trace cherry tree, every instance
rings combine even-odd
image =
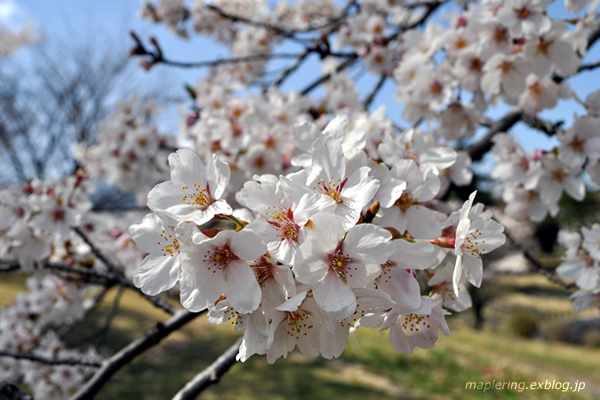
[[[159,110],[153,102],[130,97],[119,102],[113,114],[101,123],[94,143],[80,143],[74,152],[79,168],[72,174],[55,181],[35,179],[0,191],[0,255],[3,271],[26,272],[28,290],[0,312],[0,389],[12,398],[28,398],[11,384],[25,383],[37,399],[91,399],[119,369],[172,333],[203,314],[215,325],[232,320],[241,339],[174,395],[177,400],[194,398],[238,361],[264,356],[272,364],[295,349],[311,357],[339,358],[352,331],[365,326],[389,333],[390,346],[401,354],[434,347],[440,333],[451,334],[444,316],[470,308],[468,286],[481,287],[486,254],[510,241],[522,251],[535,270],[571,290],[575,311],[600,305],[600,225],[596,223],[578,233],[562,231],[558,240],[567,248],[556,274],[546,271],[532,253],[518,244],[497,219],[498,215],[537,222],[560,214],[559,198],[584,199],[587,180],[600,185],[600,87],[584,98],[568,85],[570,78],[599,67],[600,63],[585,56],[599,38],[598,1],[565,1],[563,15],[554,15],[544,0],[424,1],[358,1],[304,0],[296,2],[164,0],[144,3],[139,15],[150,23],[163,24],[180,37],[202,35],[228,48],[228,57],[187,62],[172,59],[154,36],[145,40],[132,31],[132,54],[150,74],[156,64],[203,70],[204,75],[188,92],[193,104],[183,105],[180,132],[171,136],[151,121]],[[91,347],[82,351],[65,346],[59,328],[84,319],[112,286],[134,292],[172,317],[111,356],[103,357]],[[472,166],[488,153],[496,160],[490,175],[498,187],[503,207],[488,208],[478,201]],[[90,199],[99,180],[136,194],[139,207],[100,212]],[[526,152],[510,130],[521,121],[555,138],[555,147]],[[539,114],[565,102],[577,103],[580,111],[569,126],[539,118]],[[395,87],[394,101],[403,104],[402,116],[388,117],[384,108],[370,109],[385,84]],[[350,72],[355,67],[377,78],[372,88],[360,87]],[[296,74],[303,74],[304,87],[283,90]],[[166,291],[178,293],[180,307],[166,301]],[[511,109],[502,117],[493,110],[499,102]],[[420,280],[431,288],[422,294]]]

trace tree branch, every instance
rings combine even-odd
[[[172,400],[193,400],[204,390],[211,385],[216,384],[220,379],[236,362],[236,358],[238,354],[240,344],[243,338],[240,338],[222,354],[219,358],[203,371],[198,374],[179,391]]]
[[[483,158],[483,156],[492,148],[492,139],[494,135],[500,132],[506,132],[520,120],[523,114],[520,110],[509,112],[503,119],[493,123],[487,134],[481,139],[467,148],[467,151],[473,161],[477,161]]]
[[[220,8],[210,4],[207,4],[206,7],[220,15],[220,16],[233,22],[241,22],[249,25],[266,29],[277,35],[282,36],[288,39],[302,43],[306,43],[306,40],[300,39],[295,36],[293,31],[288,30],[280,27],[275,26],[265,22],[257,21],[253,20],[240,16],[230,14],[221,9]]]
[[[550,122],[537,117],[536,116],[532,117],[527,115],[522,115],[522,121],[530,127],[534,129],[538,130],[544,133],[549,136],[554,136],[564,123],[564,121],[559,121],[555,123]]]
[[[131,362],[136,357],[157,344],[163,339],[173,332],[179,329],[203,313],[193,313],[186,310],[178,310],[175,315],[163,324],[158,323],[142,337],[131,343],[109,359],[105,360],[100,368],[96,373],[70,400],[87,400],[92,399],[112,376],[124,366]]]
[[[0,350],[0,357],[9,357],[22,360],[27,360],[44,364],[49,365],[59,365],[82,366],[87,367],[98,368],[102,365],[99,362],[89,361],[84,358],[49,358],[41,356],[31,353],[22,353]]]
[[[163,57],[164,56],[157,57],[152,53],[148,53],[152,58],[152,64],[161,63],[176,67],[187,68],[194,68],[211,67],[219,65],[237,63],[257,61],[276,59],[287,59],[299,57],[302,53],[286,53],[264,54],[257,54],[249,56],[214,60],[197,62],[184,62],[169,60]]]

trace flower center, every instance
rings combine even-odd
[[[341,196],[341,192],[347,180],[345,178],[342,182],[340,178],[336,180],[332,176],[329,181],[323,180],[318,183],[319,188],[322,193],[327,195],[333,199],[337,203],[342,203],[343,201]],[[314,186],[313,189],[317,190],[317,186]]]
[[[65,218],[66,212],[64,208],[60,207],[55,209],[52,211],[52,218],[56,221],[63,221]]]
[[[521,7],[523,8],[517,9],[513,9],[516,14],[517,18],[521,20],[527,19],[530,15],[531,13],[529,9],[525,6]]]
[[[422,325],[421,328],[432,328],[428,320],[430,317],[430,315],[420,315],[412,313],[413,314],[404,315],[402,318],[402,329],[407,330],[419,332],[419,325]]]
[[[481,243],[485,243],[485,239],[484,241],[477,237],[482,235],[479,229],[469,232],[464,238],[464,240],[461,246],[463,251],[467,251],[473,256],[480,258],[480,254],[484,253],[485,249],[480,250],[475,247],[479,245],[479,240],[481,240]],[[458,237],[457,240],[458,242]]]
[[[163,256],[168,256],[173,257],[179,253],[180,244],[176,238],[174,238],[172,234],[167,234],[164,229],[160,234],[161,240],[157,243],[160,245],[164,239],[166,246],[161,249]]]
[[[353,260],[342,252],[343,240],[341,240],[334,252],[328,255],[329,264],[328,271],[334,271],[341,280],[346,281],[347,274],[352,277],[351,271],[349,271],[347,267]]]
[[[395,203],[398,207],[400,207],[403,212],[406,212],[410,206],[417,202],[412,193],[403,193],[400,198],[397,199]]]
[[[570,144],[571,147],[576,151],[583,151],[583,147],[585,143],[585,141],[576,136],[575,136]]]
[[[273,266],[268,260],[265,256],[261,256],[254,264],[251,264],[251,267],[259,284],[262,285],[265,281],[273,276],[272,272]]]
[[[286,211],[282,206],[276,211],[271,212],[271,217],[273,220],[268,220],[266,221],[278,230],[277,237],[293,241],[298,242],[298,234],[300,230],[300,226],[296,224],[293,218],[293,212],[290,208]]]
[[[216,247],[213,249],[208,251],[204,256],[204,261],[212,265],[207,270],[214,272],[225,269],[230,261],[238,259],[238,257],[232,252],[227,244],[221,247]]]
[[[212,198],[208,189],[208,184],[206,189],[195,183],[194,186],[191,190],[189,186],[182,186],[182,190],[188,192],[188,195],[184,195],[182,199],[186,204],[199,208],[204,208],[208,206],[212,203]]]
[[[301,332],[306,329],[309,330],[315,326],[308,324],[309,313],[298,307],[298,310],[291,312],[287,312],[287,334],[291,337],[296,339],[296,340],[300,339],[300,336],[306,336],[308,332]]]
[[[507,61],[503,61],[500,65],[499,68],[502,72],[505,75],[509,74],[512,71],[513,67],[512,63],[511,63]]]

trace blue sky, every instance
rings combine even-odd
[[[126,32],[133,30],[139,33],[141,37],[146,38],[151,34],[157,37],[168,57],[183,61],[193,61],[208,60],[227,55],[227,50],[207,40],[192,34],[192,40],[183,40],[170,33],[161,25],[154,25],[137,17],[140,1],[133,0],[0,0],[0,24],[15,28],[30,22],[49,39],[56,37],[68,38],[89,35],[98,35],[100,40],[107,35],[116,43],[126,49],[133,43]],[[162,66],[153,69],[146,78],[165,76],[174,87],[183,87],[184,83],[194,84],[203,73],[203,70],[188,70]],[[549,149],[556,143],[543,135],[520,124],[511,132],[520,139],[528,152],[536,148]],[[381,104],[386,105],[387,116],[398,123],[402,106],[394,101],[394,85],[388,82],[379,93],[370,110],[374,110]],[[575,78],[570,78],[568,82],[582,98],[592,91],[600,88],[600,71],[586,72]],[[584,109],[572,102],[562,101],[556,109],[544,112],[539,115],[552,121],[565,119],[569,125],[574,112],[582,113]],[[316,58],[311,62],[306,63],[302,70],[290,79],[282,89],[302,88],[310,78],[319,72],[319,65]],[[362,93],[368,93],[379,78],[365,72],[357,83]],[[554,1],[549,10],[549,15],[557,17],[567,17],[562,1]],[[600,58],[600,44],[585,56],[584,61],[590,62]],[[500,116],[510,109],[505,106],[500,106],[492,111],[492,116]],[[447,9],[435,18],[442,23],[448,14]],[[172,121],[170,128],[176,129],[176,122]],[[147,74],[140,70],[138,74]]]

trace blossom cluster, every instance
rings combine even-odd
[[[29,354],[50,360],[73,358],[96,363],[100,357],[91,349],[84,354],[76,350],[67,350],[54,329],[67,326],[80,320],[84,314],[84,297],[77,284],[67,282],[52,274],[29,277],[26,282],[30,292],[19,294],[14,303],[5,308],[0,308],[0,350],[21,354]],[[93,371],[90,367],[78,365],[49,365],[26,359],[15,359],[8,357],[0,357],[0,380],[11,382],[21,381],[28,384],[36,397],[51,400],[68,398],[75,393]]]
[[[557,267],[556,271],[559,276],[566,279],[575,281],[575,284],[579,290],[571,295],[574,305],[575,311],[580,312],[591,307],[596,306],[600,307],[600,224],[596,223],[589,228],[585,227],[581,228],[581,234],[577,232],[571,232],[564,230],[560,231],[558,239],[560,244],[566,248],[563,258],[563,262]]]
[[[46,259],[53,254],[56,256],[62,246],[62,253],[69,252],[77,255],[77,245],[78,239],[73,237],[72,227],[79,226],[85,213],[91,209],[92,205],[88,197],[89,186],[85,175],[80,172],[65,179],[52,183],[35,180],[26,184],[21,188],[8,188],[0,191],[0,253],[4,259],[17,259],[23,271],[33,271],[37,263]],[[63,246],[68,242],[68,248]],[[75,242],[69,242],[72,238]]]
[[[548,215],[555,217],[559,211],[558,203],[564,191],[575,200],[582,201],[585,195],[585,186],[581,176],[584,169],[594,183],[600,184],[599,164],[600,154],[600,116],[596,110],[600,96],[600,90],[589,95],[583,104],[590,113],[584,116],[576,116],[572,126],[565,130],[559,129],[556,135],[559,145],[548,151],[536,150],[527,154],[515,138],[503,133],[497,135],[492,139],[494,143],[492,154],[498,163],[492,172],[491,177],[497,179],[501,182],[498,188],[502,193],[502,199],[506,204],[505,213],[518,219],[530,219],[539,223]]]
[[[503,228],[481,204],[473,205],[475,192],[460,210],[447,214],[435,200],[442,187],[441,174],[457,162],[457,153],[448,147],[424,150],[421,137],[415,130],[379,146],[384,163],[370,159],[363,150],[366,143],[364,131],[350,130],[347,116],[337,116],[321,131],[315,124],[304,122],[294,125],[291,130],[295,141],[303,152],[293,159],[306,166],[285,175],[257,174],[235,193],[235,199],[243,208],[234,210],[224,197],[231,175],[229,166],[216,155],[205,165],[194,151],[183,149],[170,155],[171,179],[154,187],[148,196],[148,206],[153,212],[129,229],[131,236],[141,248],[149,253],[134,278],[134,283],[149,295],[155,295],[179,285],[181,304],[191,311],[209,310],[209,321],[216,323],[232,320],[238,332],[244,332],[239,358],[244,361],[253,354],[266,354],[269,363],[285,356],[297,346],[302,353],[330,358],[339,356],[345,346],[350,330],[362,325],[390,331],[390,342],[397,351],[411,354],[415,347],[431,348],[437,339],[439,329],[449,334],[442,306],[460,312],[470,306],[470,299],[462,281],[463,276],[475,286],[480,286],[482,275],[482,255],[504,244]],[[422,296],[417,279],[417,271],[423,271],[431,287],[430,296]],[[237,227],[234,231],[222,225],[232,220]]]
[[[81,165],[95,178],[101,179],[116,186],[124,192],[133,191],[142,195],[156,182],[167,177],[168,169],[164,159],[168,151],[163,149],[173,147],[174,141],[172,136],[160,132],[153,120],[159,111],[154,101],[150,100],[141,101],[134,96],[124,101],[119,102],[115,112],[101,122],[99,131],[96,140],[96,144],[90,145],[82,143],[78,146],[76,157]]]
[[[146,3],[140,15],[154,22],[161,22],[178,34],[187,36],[187,21],[191,20],[195,33],[212,37],[231,48],[231,57],[271,54],[272,46],[294,34],[316,32],[323,36],[337,30],[332,48],[352,51],[373,74],[392,77],[397,86],[396,100],[406,104],[402,117],[411,124],[421,120],[439,123],[441,132],[448,140],[456,140],[464,133],[473,135],[483,113],[500,99],[508,104],[517,106],[531,115],[555,106],[560,98],[572,97],[571,90],[554,77],[565,77],[577,73],[586,50],[588,32],[598,26],[596,1],[564,1],[568,13],[585,13],[582,17],[566,20],[552,20],[547,13],[548,2],[541,0],[525,0],[465,2],[465,11],[454,17],[451,26],[445,28],[430,21],[424,30],[409,26],[417,21],[425,4],[396,1],[389,2],[361,1],[359,7],[343,10],[330,1],[321,2],[317,8],[312,1],[280,2],[271,9],[264,1],[197,1],[189,9],[183,0],[161,0],[155,5]],[[217,81],[228,87],[253,84],[264,72],[266,60],[222,64],[212,72],[214,76],[221,76]],[[318,21],[348,15],[338,24],[325,24]],[[329,52],[332,56],[343,59],[343,53]]]

